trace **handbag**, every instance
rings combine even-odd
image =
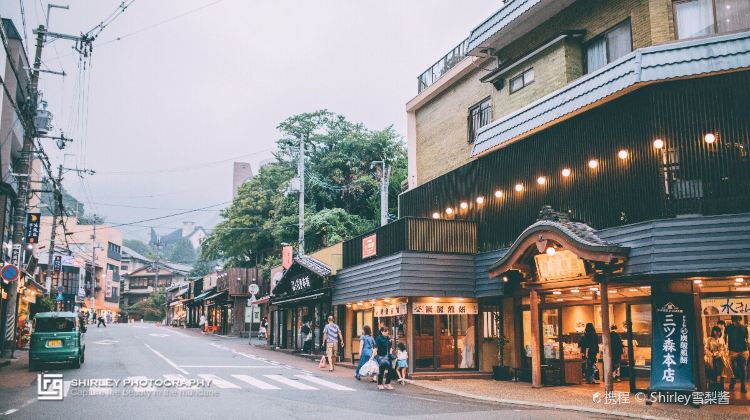
[[[326,358],[326,356],[322,356],[319,363],[319,368],[322,369],[326,368],[327,363]]]
[[[370,359],[360,368],[359,372],[358,372],[360,376],[371,376],[379,372],[379,367],[375,360],[371,359]]]

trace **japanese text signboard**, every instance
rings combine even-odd
[[[285,269],[289,269],[291,266],[293,262],[293,250],[292,246],[284,246],[282,249],[282,267]]]
[[[376,256],[377,252],[377,234],[372,234],[367,236],[362,239],[362,258],[364,259]]]
[[[59,273],[62,269],[62,256],[58,255],[55,255],[53,261],[53,271],[57,273]]]
[[[657,391],[692,391],[696,389],[694,374],[695,355],[694,306],[693,295],[684,293],[661,293],[652,296],[653,311],[652,356],[652,362],[650,382],[650,389]]]
[[[705,315],[750,315],[750,298],[746,297],[723,297],[719,298],[702,299],[702,304]]]
[[[38,243],[40,224],[41,213],[28,213],[26,219],[26,243],[33,244]]]
[[[374,305],[374,317],[387,317],[405,315],[407,314],[407,304],[402,302],[402,303],[379,305]]]
[[[415,302],[413,305],[413,315],[474,315],[478,314],[478,304],[474,303],[465,303],[461,302],[455,303],[423,303]]]

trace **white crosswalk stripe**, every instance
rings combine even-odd
[[[281,375],[264,375],[265,377],[275,381],[289,386],[297,389],[304,390],[317,390],[317,388],[308,385],[300,382],[296,380],[290,379]]]
[[[189,379],[184,376],[180,374],[163,374],[164,378],[171,381],[175,381],[179,383],[183,383],[187,381]],[[192,386],[190,387],[185,387],[181,389],[201,389],[200,387],[196,386]]]
[[[211,374],[199,374],[199,376],[204,379],[211,380],[211,385],[219,388],[226,389],[241,389],[241,387],[223,379],[222,379],[215,375]]]
[[[280,388],[276,386],[260,380],[247,375],[232,375],[232,377],[251,385],[257,388],[265,390],[279,390]]]
[[[346,391],[355,391],[354,389],[332,382],[310,375],[294,375],[297,377],[304,380],[326,387],[337,390]]]

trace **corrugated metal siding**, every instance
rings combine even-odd
[[[370,261],[339,271],[334,284],[333,301],[334,305],[388,297],[423,296],[474,297],[474,255],[464,255],[424,253],[406,251]]]
[[[582,77],[563,88],[544,97],[511,114],[502,117],[496,121],[482,128],[473,147],[472,155],[476,155],[507,142],[527,132],[552,122],[627,88],[646,82],[661,81],[668,79],[750,67],[750,31],[737,34],[727,35],[697,40],[679,42],[639,49],[596,71]]]
[[[476,297],[498,296],[503,294],[503,288],[502,284],[497,278],[491,279],[488,274],[489,268],[503,256],[507,252],[507,248],[476,254],[475,257],[474,269],[475,281],[475,289]]]
[[[428,217],[435,211],[444,213],[446,206],[455,208],[465,199],[470,207],[455,217],[477,222],[478,250],[485,251],[509,246],[522,231],[537,220],[539,210],[546,205],[568,213],[596,229],[601,229],[686,214],[714,215],[750,212],[750,112],[750,70],[726,74],[651,85],[534,134],[528,138],[483,156],[399,195],[400,216]],[[715,133],[717,141],[710,145],[703,141],[704,133]],[[663,139],[666,145],[660,152],[651,143],[657,138]],[[592,157],[599,160],[598,170],[591,170],[586,164]],[[513,192],[513,185],[522,181],[526,188],[522,193]],[[621,148],[629,151],[628,160],[618,159],[617,153]],[[573,169],[572,177],[563,177],[560,172],[565,167]],[[536,178],[546,176],[545,186],[536,185]],[[474,199],[477,195],[485,198],[483,205],[476,205]],[[493,194],[499,188],[506,193],[498,200]],[[665,179],[667,175],[670,181],[667,191]]]
[[[600,230],[596,233],[603,239],[632,248],[625,270],[626,275],[690,274],[703,273],[741,273],[750,271],[750,214],[690,217],[657,220],[620,227]]]

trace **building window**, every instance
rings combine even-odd
[[[483,326],[483,330],[482,339],[493,339],[498,337],[499,333],[498,324],[497,322],[500,318],[500,309],[498,305],[482,305]]]
[[[534,68],[529,68],[520,74],[510,79],[509,85],[510,93],[514,93],[521,89],[530,84],[534,81]]]
[[[472,143],[476,140],[477,134],[480,128],[490,123],[492,116],[492,103],[491,98],[488,97],[479,103],[469,108],[468,117],[468,142]]]
[[[586,72],[592,72],[616,60],[632,51],[632,44],[631,25],[628,19],[589,42],[586,48]]]
[[[674,2],[675,25],[678,39],[686,39],[720,33],[734,32],[750,28],[750,3],[746,0],[686,0]]]

